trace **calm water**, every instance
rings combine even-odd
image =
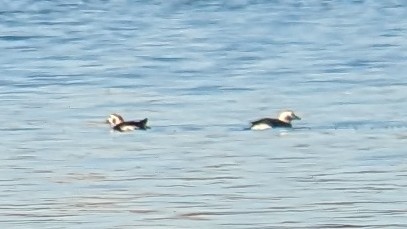
[[[407,122],[406,118],[407,108],[407,6],[405,1],[255,1],[245,0],[219,1],[127,1],[123,0],[89,1],[3,1],[0,10],[0,113],[1,123],[0,168],[0,228],[403,228],[407,227]],[[253,119],[275,115],[286,107],[294,110],[304,119],[296,122],[294,130],[243,131]],[[103,122],[108,114],[117,112],[129,119],[149,118],[151,130],[145,132],[113,133]]]

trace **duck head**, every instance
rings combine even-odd
[[[111,127],[113,127],[119,124],[124,122],[124,119],[119,114],[113,113],[115,114],[110,114],[107,119],[106,122],[106,123],[110,124]]]
[[[294,111],[288,110],[286,111],[284,111],[280,113],[278,118],[279,120],[284,122],[287,123],[291,123],[292,120],[300,120],[302,119],[293,112]]]

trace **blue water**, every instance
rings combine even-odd
[[[251,0],[209,1],[127,1],[123,0],[87,1],[5,1],[0,10],[0,116],[1,120],[0,169],[0,228],[403,228],[407,227],[407,156],[405,147],[407,142],[407,42],[407,6],[405,1],[257,1]],[[290,130],[244,131],[252,120],[264,117],[275,117],[282,109],[293,109],[302,119]],[[127,133],[114,133],[102,122],[113,112],[120,113],[127,119],[149,118],[150,130]]]

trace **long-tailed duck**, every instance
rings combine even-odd
[[[251,122],[252,126],[251,124],[250,130],[263,130],[271,128],[290,128],[292,127],[291,122],[293,120],[300,120],[301,118],[294,114],[294,112],[290,110],[288,110],[280,113],[278,119],[268,118],[263,118],[259,120]]]
[[[115,113],[110,115],[109,116],[106,121],[112,128],[114,130],[122,132],[136,130],[136,129],[145,130],[149,128],[147,125],[147,123],[148,119],[146,118],[142,120],[138,121],[124,121],[124,119],[118,114]]]

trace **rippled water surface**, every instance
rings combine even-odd
[[[407,122],[406,118],[407,108],[407,4],[403,1],[257,1],[243,0],[221,1],[127,1],[123,0],[91,1],[4,1],[0,10],[0,116],[1,120],[0,169],[0,224],[2,228],[407,228]],[[247,131],[249,122],[262,117],[274,117],[282,109],[293,109],[302,119],[290,130]],[[127,119],[149,118],[150,130],[125,133],[112,132],[104,122],[107,115],[114,112],[120,113]]]

